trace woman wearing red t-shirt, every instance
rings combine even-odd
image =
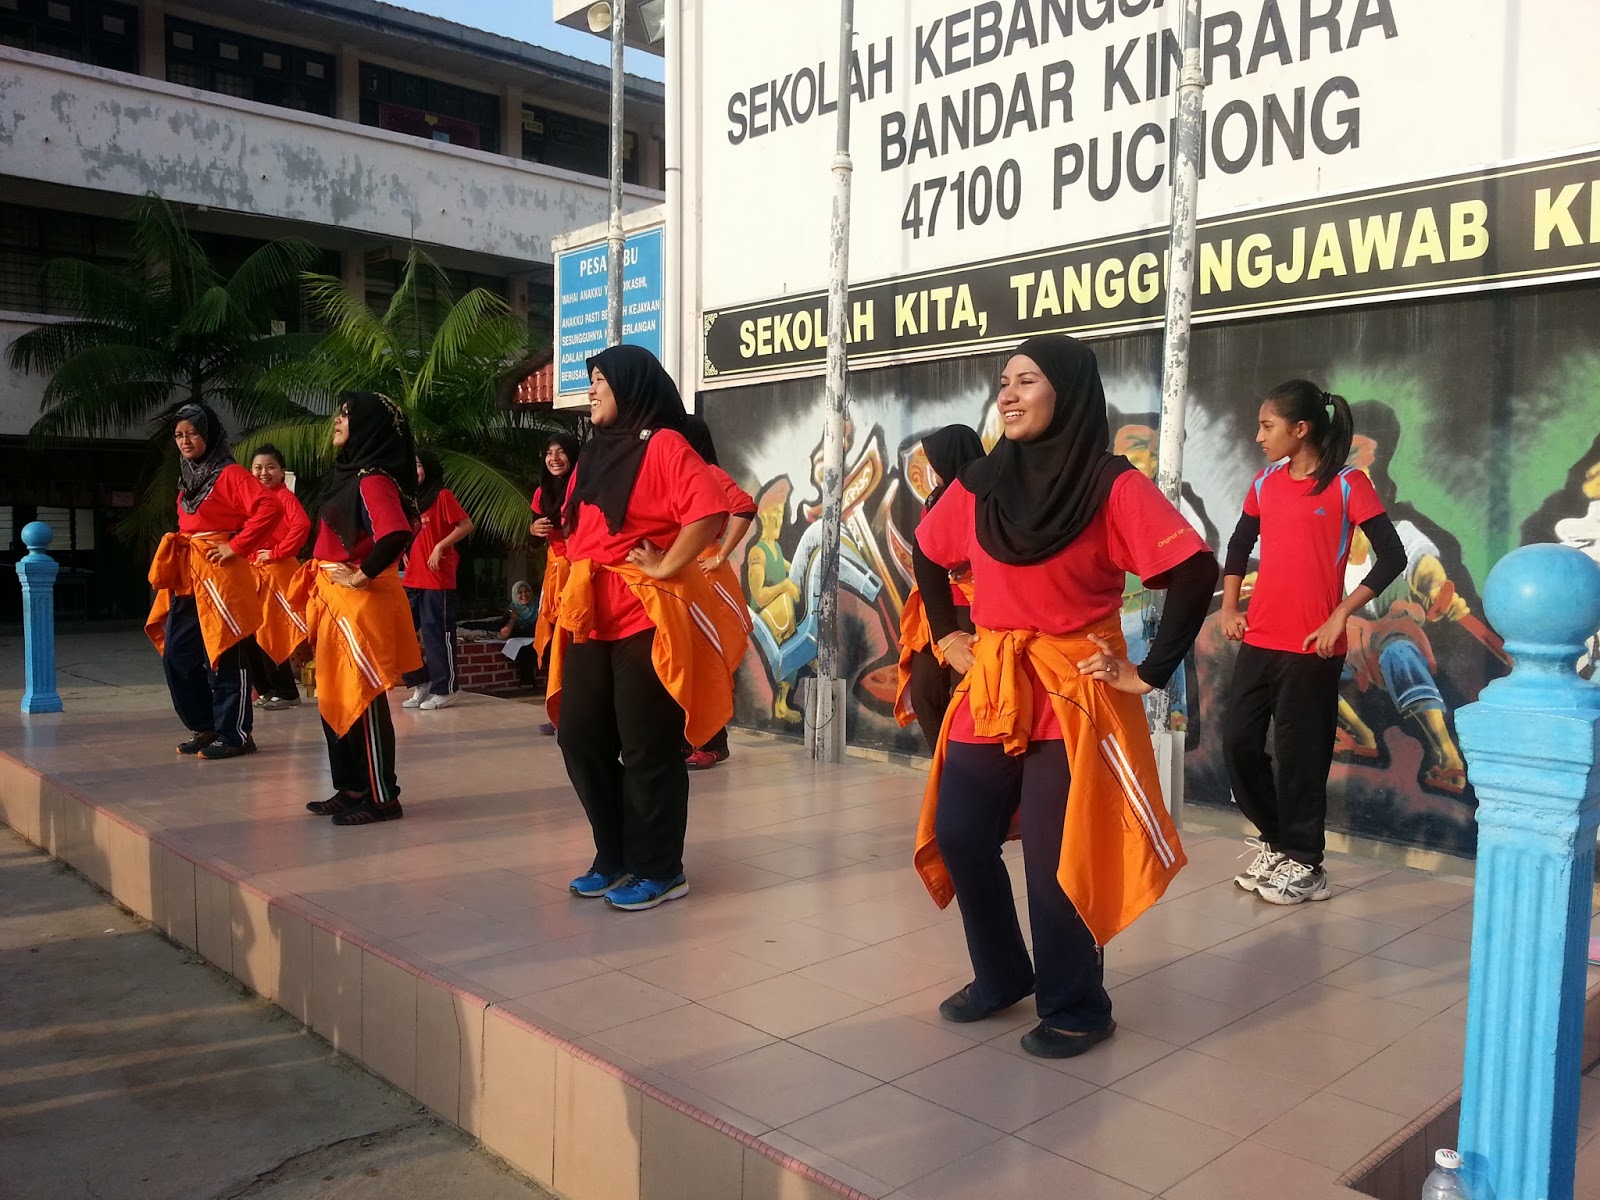
[[[1049,1058],[1076,1057],[1115,1031],[1099,948],[1161,896],[1186,859],[1162,801],[1140,695],[1167,683],[1204,621],[1218,568],[1208,546],[1154,485],[1121,457],[1112,457],[1106,402],[1093,352],[1073,338],[1057,335],[1025,341],[1004,366],[997,404],[1005,436],[990,453],[962,471],[918,527],[918,578],[932,631],[947,662],[964,673],[945,717],[919,823],[915,863],[937,903],[959,902],[975,979],[940,1005],[941,1016],[953,1022],[974,1022],[1034,994],[1040,1023],[1021,1039],[1026,1053]],[[1126,572],[1169,592],[1160,628],[1142,665],[1126,661],[1119,617]],[[1020,828],[1033,936],[1033,962],[1023,939],[1000,847]],[[957,629],[947,572],[967,564],[972,570],[974,635]]]
[[[719,540],[713,540],[700,555],[699,564],[720,600],[728,606],[747,635],[751,628],[751,618],[736,574],[728,561],[746,535],[757,514],[755,500],[720,467],[713,437],[705,420],[697,414],[688,414],[679,430],[715,477],[727,500],[729,515]],[[725,725],[700,747],[692,748],[685,761],[691,771],[712,768],[730,757],[727,729]],[[731,670],[736,671],[748,645],[747,637],[723,648]]]
[[[252,455],[251,472],[278,504],[281,515],[269,545],[256,552],[252,562],[262,586],[265,608],[262,625],[256,636],[250,675],[263,710],[275,711],[299,705],[300,698],[290,658],[306,636],[303,616],[295,611],[285,595],[300,565],[299,558],[310,531],[310,520],[294,493],[286,485],[286,470],[282,454],[275,445],[264,444]]]
[[[931,752],[936,746],[943,718],[959,676],[943,661],[930,632],[920,588],[914,588],[907,598],[902,613],[895,714],[901,727],[916,721]],[[985,453],[979,434],[966,425],[953,425],[931,432],[920,440],[925,457],[938,481],[924,505],[924,512],[930,511],[966,465],[983,457]],[[949,581],[950,599],[955,608],[957,628],[972,634],[970,579],[965,576]],[[913,563],[922,553],[913,539]]]
[[[571,891],[628,910],[649,909],[688,892],[682,860],[687,818],[688,778],[681,744],[708,739],[732,714],[732,677],[721,652],[737,632],[694,560],[722,527],[729,504],[711,472],[675,428],[686,416],[676,386],[653,355],[638,346],[609,347],[589,360],[592,435],[579,457],[563,517],[572,570],[560,600],[548,698],[567,770],[592,826],[596,850],[591,869],[571,882]]]
[[[530,535],[547,541],[545,569],[541,585],[533,648],[536,658],[548,673],[550,665],[549,653],[560,596],[570,570],[562,528],[562,512],[572,477],[572,469],[582,448],[579,440],[571,434],[556,432],[549,436],[542,461],[541,480],[532,497],[530,508],[535,518],[529,528]],[[540,732],[547,736],[555,734],[553,721],[548,720],[540,726]]]
[[[415,450],[407,417],[395,402],[377,393],[345,392],[334,419],[333,443],[337,450],[332,475],[320,506],[312,559],[298,573],[290,595],[305,614],[309,641],[317,657],[317,697],[335,791],[329,799],[307,803],[307,810],[346,827],[402,818],[395,762],[395,734],[386,692],[421,661],[408,603],[394,566],[412,539],[417,512],[414,494]]]
[[[255,752],[246,649],[262,621],[262,607],[250,558],[268,543],[281,512],[266,490],[233,457],[226,432],[216,413],[204,404],[190,403],[177,410],[173,434],[180,456],[180,487],[177,499],[178,532],[163,537],[148,575],[158,594],[145,629],[162,655],[164,671],[175,710],[193,736],[177,748],[180,754],[222,760]]]
[[[417,502],[420,513],[420,526],[404,561],[404,584],[414,622],[422,642],[423,666],[407,674],[404,683],[413,688],[413,695],[402,703],[402,708],[434,710],[453,704],[457,693],[456,577],[459,555],[453,546],[473,532],[474,523],[444,483],[442,464],[432,450],[420,450],[416,458]]]
[[[1235,802],[1260,832],[1251,864],[1234,879],[1240,887],[1280,906],[1327,899],[1331,894],[1323,862],[1328,775],[1332,760],[1348,617],[1388,587],[1406,566],[1406,551],[1368,476],[1347,464],[1354,430],[1349,403],[1299,378],[1277,386],[1259,407],[1257,442],[1273,464],[1254,479],[1227,551],[1221,621],[1227,638],[1243,642],[1234,666],[1224,727],[1224,752]],[[1364,582],[1347,597],[1342,595],[1354,527],[1366,533],[1376,558]],[[1262,548],[1247,617],[1239,608],[1244,578],[1258,537]],[[1275,755],[1264,752],[1269,725],[1274,729]]]

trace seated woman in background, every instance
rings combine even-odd
[[[499,638],[507,643],[503,653],[517,664],[520,685],[530,687],[538,683],[538,663],[533,641],[539,615],[539,607],[529,583],[520,579],[512,586],[511,605],[506,613],[504,622],[498,631]]]

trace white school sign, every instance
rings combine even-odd
[[[1600,273],[1600,108],[1590,94],[1600,6],[1595,0],[1214,0],[1205,6],[1206,77],[1199,320]],[[1161,310],[1179,8],[1156,0],[858,0],[853,88],[852,339],[858,364],[969,352],[1049,329],[1107,332],[1150,326]],[[835,0],[699,0],[701,275],[706,384],[818,371],[823,363],[829,207],[838,80]]]

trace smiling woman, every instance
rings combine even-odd
[[[966,676],[956,689],[934,756],[916,840],[915,864],[938,905],[959,899],[975,979],[939,1007],[945,1020],[972,1023],[1035,994],[1039,1024],[1021,1039],[1025,1052],[1050,1059],[1080,1055],[1115,1032],[1099,948],[1158,899],[1186,859],[1163,805],[1140,695],[1164,684],[1181,662],[1204,620],[1218,569],[1211,551],[1150,480],[1105,449],[1110,440],[1107,407],[1094,353],[1081,342],[1059,335],[1025,341],[1004,365],[997,399],[1005,436],[992,452],[962,469],[917,529],[916,573],[932,634],[945,660]],[[1170,591],[1161,624],[1143,664],[1127,661],[1118,617],[1127,573]],[[1021,833],[1035,958],[1029,959],[1001,855],[1002,840]],[[958,628],[946,573],[971,568],[973,634]]]

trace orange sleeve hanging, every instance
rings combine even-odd
[[[293,559],[281,559],[253,565],[259,582],[263,611],[262,624],[256,635],[258,643],[265,654],[275,663],[285,663],[308,635],[303,613],[297,610],[288,598],[288,591],[302,564]]]
[[[747,631],[695,563],[674,578],[654,580],[630,563],[599,568],[589,559],[574,562],[560,601],[546,700],[550,720],[558,723],[565,645],[588,640],[594,629],[594,575],[597,570],[613,571],[624,579],[656,628],[651,660],[662,683],[686,713],[685,738],[698,746],[726,725],[732,716],[733,668],[727,663],[732,647],[737,645],[741,656]]]
[[[287,599],[305,614],[309,640],[317,660],[317,699],[320,716],[342,737],[379,694],[400,685],[402,674],[423,665],[408,602],[399,577],[392,571],[383,572],[359,590],[333,584],[320,560],[312,560],[300,568],[291,584]]]
[[[204,556],[207,550],[226,542],[226,535],[169,533],[161,539],[147,577],[157,594],[144,629],[157,650],[164,653],[165,623],[173,595],[193,595],[208,659],[214,667],[226,650],[258,631],[262,621],[262,600],[255,571],[239,556],[216,565]]]
[[[918,823],[914,863],[931,897],[943,908],[955,895],[935,838],[939,783],[948,745],[952,715],[960,704],[969,704],[975,730],[982,736],[1000,736],[1008,754],[1021,754],[1027,747],[1032,721],[1032,671],[1043,683],[1062,731],[1071,780],[1057,879],[1096,940],[1102,946],[1156,902],[1187,860],[1160,791],[1153,750],[1140,698],[1080,675],[1075,664],[1095,651],[1092,633],[1124,652],[1119,618],[1114,617],[1091,628],[1068,635],[1046,635],[1029,631],[980,629],[974,647],[975,665],[957,687],[936,748]]]

